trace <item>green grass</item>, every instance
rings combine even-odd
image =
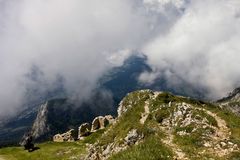
[[[162,108],[158,110],[157,110],[154,116],[156,120],[158,123],[162,123],[163,120],[169,117],[171,113],[170,114],[169,108],[168,108],[164,107],[166,108]]]
[[[23,149],[23,147],[12,147],[4,148],[0,149],[0,155],[7,160],[57,160],[55,159],[61,160],[65,160],[70,158],[74,159],[78,159],[83,158],[84,154],[86,154],[85,145],[84,143],[76,142],[67,142],[59,143],[49,142],[45,142],[47,143],[37,144],[35,145],[41,149],[36,150],[32,152],[28,152],[28,151]]]
[[[92,144],[96,142],[101,136],[105,130],[105,129],[101,130],[96,131],[98,132],[93,133],[87,137],[83,140],[74,142],[58,142],[60,143],[54,142],[49,142],[38,144],[34,146],[41,148],[32,152],[27,152],[29,151],[23,149],[23,147],[13,147],[1,148],[0,151],[0,157],[5,159],[8,160],[56,160],[66,160],[70,159],[75,160],[83,159],[85,156],[87,152],[86,148],[86,144]]]
[[[89,136],[85,137],[82,142],[85,143],[93,144],[94,143],[101,137],[104,132],[104,130],[105,132],[107,128],[103,129],[97,131],[93,133]]]
[[[155,136],[150,136],[152,137],[148,137],[144,142],[139,144],[132,147],[127,150],[120,152],[110,157],[110,160],[169,160],[173,159],[173,154],[171,150],[163,145],[160,141],[159,137]]]
[[[103,146],[113,142],[114,141],[121,142],[122,140],[127,134],[131,129],[137,129],[140,134],[142,133],[145,134],[149,133],[148,128],[140,124],[139,121],[141,117],[141,113],[145,112],[144,111],[145,99],[146,101],[149,97],[148,94],[150,93],[146,92],[142,92],[138,93],[139,92],[134,92],[125,97],[123,102],[125,106],[130,105],[132,105],[132,107],[128,109],[128,111],[123,114],[120,118],[116,125],[113,126],[109,131],[109,132],[101,137],[99,141],[99,145]],[[134,101],[138,102],[136,104],[132,104],[130,103]]]
[[[232,134],[231,139],[234,143],[237,143],[240,147],[240,117],[233,113],[227,109],[222,109],[217,106],[210,104],[212,105],[205,105],[204,107],[209,110],[215,113],[220,117],[226,121],[227,125],[230,129]]]
[[[222,109],[215,105],[199,101],[193,99],[175,96],[169,93],[162,93],[157,96],[157,98],[150,101],[150,113],[144,124],[140,124],[141,115],[144,111],[145,101],[149,99],[152,93],[151,91],[142,91],[140,92],[133,92],[123,99],[123,105],[129,107],[127,112],[123,113],[115,125],[109,126],[105,129],[93,133],[82,141],[69,143],[59,143],[49,142],[36,145],[41,148],[31,153],[24,151],[22,147],[12,147],[0,149],[0,155],[7,160],[52,160],[59,159],[57,160],[78,159],[82,159],[87,152],[86,149],[86,144],[93,144],[97,142],[99,146],[104,147],[111,143],[119,144],[124,143],[124,139],[130,130],[137,129],[137,132],[144,135],[144,137],[138,145],[129,146],[127,150],[122,151],[110,157],[110,160],[164,160],[173,159],[174,153],[173,155],[172,149],[161,143],[161,139],[166,136],[159,126],[162,121],[166,118],[171,117],[173,112],[176,108],[178,103],[184,102],[192,105],[191,110],[195,119],[202,120],[206,118],[209,124],[218,127],[216,119],[200,109],[204,108],[216,114],[220,117],[225,120],[232,133],[231,141],[232,141],[240,146],[240,118],[226,109]],[[174,143],[178,145],[186,154],[190,159],[199,160],[212,158],[222,160],[226,159],[233,160],[240,160],[240,153],[236,152],[221,159],[215,155],[208,153],[201,155],[196,154],[204,149],[203,142],[210,137],[204,136],[208,133],[212,133],[215,131],[211,128],[199,128],[193,132],[192,132],[196,125],[194,122],[185,127],[175,126],[174,128]],[[191,135],[186,136],[181,136],[177,135],[177,131],[185,131]],[[172,106],[168,106],[168,102],[172,102]],[[103,134],[106,130],[106,134]]]

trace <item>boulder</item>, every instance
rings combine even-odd
[[[63,138],[61,134],[57,134],[53,136],[53,141],[56,142],[63,142]]]
[[[115,120],[112,115],[106,115],[105,117],[108,121],[109,124],[113,124],[115,121]]]
[[[88,136],[90,133],[91,129],[91,125],[88,123],[84,123],[79,127],[78,138],[79,140],[81,137]]]
[[[71,142],[75,140],[74,135],[74,129],[72,129],[68,131],[65,133],[61,134],[57,134],[53,137],[53,141],[56,142]]]
[[[99,116],[95,118],[92,123],[92,127],[91,131],[93,132],[99,129],[104,129],[109,123],[109,121],[107,120],[108,119],[102,116]]]
[[[127,135],[124,139],[126,144],[128,145],[132,145],[136,143],[140,140],[144,138],[144,135],[143,134],[141,135],[138,133],[136,129],[132,129]]]

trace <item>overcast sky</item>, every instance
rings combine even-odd
[[[20,106],[28,101],[25,96],[30,87],[35,89],[40,94],[55,88],[60,78],[68,94],[81,100],[87,97],[96,86],[97,80],[107,71],[115,66],[121,66],[124,60],[131,55],[133,50],[145,54],[148,58],[147,62],[154,70],[150,73],[146,72],[142,73],[138,80],[142,83],[153,83],[157,77],[164,76],[168,78],[169,85],[179,85],[177,79],[180,78],[198,87],[208,88],[211,92],[207,96],[211,98],[218,98],[240,85],[240,62],[240,0],[100,0],[0,0],[0,116],[14,113]],[[31,73],[38,74],[32,78]]]

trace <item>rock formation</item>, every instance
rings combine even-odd
[[[108,126],[107,125],[115,123],[115,119],[110,115],[108,115],[104,116],[99,116],[93,119],[92,124],[86,123],[81,124],[79,128],[78,129],[78,134],[77,139],[81,140],[85,138],[84,137],[88,136],[93,132],[95,132],[99,130],[99,129],[103,129]],[[73,136],[74,131],[73,129],[63,134],[57,134],[53,136],[53,141],[56,142],[73,141],[74,141],[75,137],[75,135]]]
[[[103,129],[108,125],[114,123],[114,118],[110,115],[108,115],[104,117],[103,116],[99,116],[94,119],[92,123],[92,126],[91,131],[94,132],[98,130],[99,129]]]
[[[90,134],[91,130],[91,125],[88,123],[84,123],[79,127],[78,138],[79,139],[81,139],[81,137],[88,136]]]
[[[65,133],[61,134],[57,134],[53,137],[53,141],[56,142],[73,142],[75,139],[74,133],[74,129],[72,129],[70,130]]]
[[[31,133],[32,133],[33,138],[36,139],[43,135],[49,131],[49,127],[46,122],[47,122],[47,117],[48,111],[47,106],[48,108],[48,102],[45,102],[47,103],[41,105],[38,112],[37,116],[33,124]]]
[[[118,116],[115,123],[102,135],[102,142],[101,139],[94,144],[89,146],[89,150],[88,155],[84,158],[87,160],[105,160],[119,153],[126,153],[124,151],[133,148],[138,145],[145,143],[148,137],[154,137],[154,143],[159,143],[172,150],[173,156],[166,159],[177,159],[181,160],[196,159],[207,156],[214,157],[219,157],[214,159],[223,158],[228,156],[235,152],[239,152],[239,145],[231,139],[232,133],[225,119],[212,111],[211,108],[211,104],[202,102],[179,96],[175,96],[168,93],[160,92],[153,92],[149,90],[143,90],[128,94],[121,102],[118,109]],[[185,149],[184,143],[189,143],[194,154],[190,155]],[[103,117],[95,119],[99,122]],[[146,148],[147,151],[150,148]]]

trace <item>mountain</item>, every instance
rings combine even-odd
[[[161,77],[154,83],[150,85],[142,84],[138,82],[138,78],[143,71],[151,71],[151,68],[146,64],[147,59],[143,56],[132,56],[126,60],[122,66],[114,68],[100,78],[97,87],[86,101],[81,104],[69,101],[68,97],[64,97],[64,93],[62,85],[53,92],[48,93],[38,101],[36,100],[20,113],[1,124],[1,119],[0,122],[0,146],[11,144],[17,144],[20,140],[23,134],[32,130],[35,133],[38,140],[45,140],[50,138],[54,134],[68,128],[73,126],[77,128],[76,124],[85,121],[91,121],[95,116],[108,114],[117,115],[117,105],[126,94],[136,90],[148,88],[154,90],[168,91],[180,95],[189,96],[197,98],[204,99],[204,95],[205,91],[202,89],[196,88],[180,79],[182,85],[178,86],[169,86],[165,77]],[[37,115],[41,114],[43,105],[49,103],[46,114],[47,119],[54,119],[47,122],[47,125],[40,123]],[[42,130],[42,131],[35,128],[40,126],[38,125],[53,126],[57,123],[66,124],[66,126],[57,125],[54,127],[48,127]],[[38,72],[34,69],[33,75],[37,75]],[[56,117],[59,115],[55,112],[59,112],[60,116]],[[61,113],[66,113],[66,115],[61,115]],[[70,116],[74,112],[73,118]],[[69,121],[69,117],[74,119]],[[33,92],[29,92],[30,95]],[[53,108],[49,106],[55,106]],[[65,119],[68,119],[66,123]],[[29,75],[31,77],[35,76]]]
[[[17,145],[24,134],[25,132],[29,130],[33,123],[36,117],[38,109],[38,105],[34,106],[28,107],[16,116],[9,119],[3,120],[2,121],[2,125],[0,125],[0,147],[2,146],[13,145]]]
[[[230,110],[236,114],[240,116],[240,88],[237,88],[230,93],[229,94],[228,96],[221,99],[216,102],[221,106],[221,107],[226,108]]]
[[[15,117],[12,118],[5,122],[0,128],[0,146],[13,145],[17,145],[25,133],[32,132],[36,141],[50,140],[54,134],[65,131],[70,128],[77,128],[79,124],[85,121],[88,122],[92,120],[96,116],[104,114],[113,114],[116,112],[113,107],[113,101],[111,95],[106,94],[104,91],[99,91],[94,93],[91,97],[91,101],[87,101],[83,103],[79,104],[65,98],[49,100],[39,105],[29,108],[28,108]]]
[[[0,157],[7,159],[12,157],[16,159],[24,159],[34,160],[39,159],[38,155],[42,155],[40,159],[59,159],[61,160],[66,159],[105,160],[103,159],[116,160],[134,159],[141,160],[193,160],[201,160],[205,159],[218,160],[236,160],[240,158],[240,117],[215,103],[209,103],[186,97],[173,95],[167,92],[161,92],[149,90],[139,90],[128,94],[123,98],[118,107],[118,114],[114,123],[109,125],[105,128],[92,133],[81,140],[74,142],[56,143],[50,142],[46,142],[38,145],[40,149],[31,153],[25,151],[18,147],[13,147],[0,149]]]
[[[98,157],[102,159],[185,159],[232,159],[236,157],[240,158],[239,146],[240,144],[240,118],[228,111],[220,108],[220,107],[213,104],[184,97],[174,95],[164,92],[154,92],[150,90],[143,90],[131,93],[122,100],[118,109],[118,117],[115,125],[110,126],[104,134],[99,139],[95,144],[91,146],[87,159],[94,159]]]

